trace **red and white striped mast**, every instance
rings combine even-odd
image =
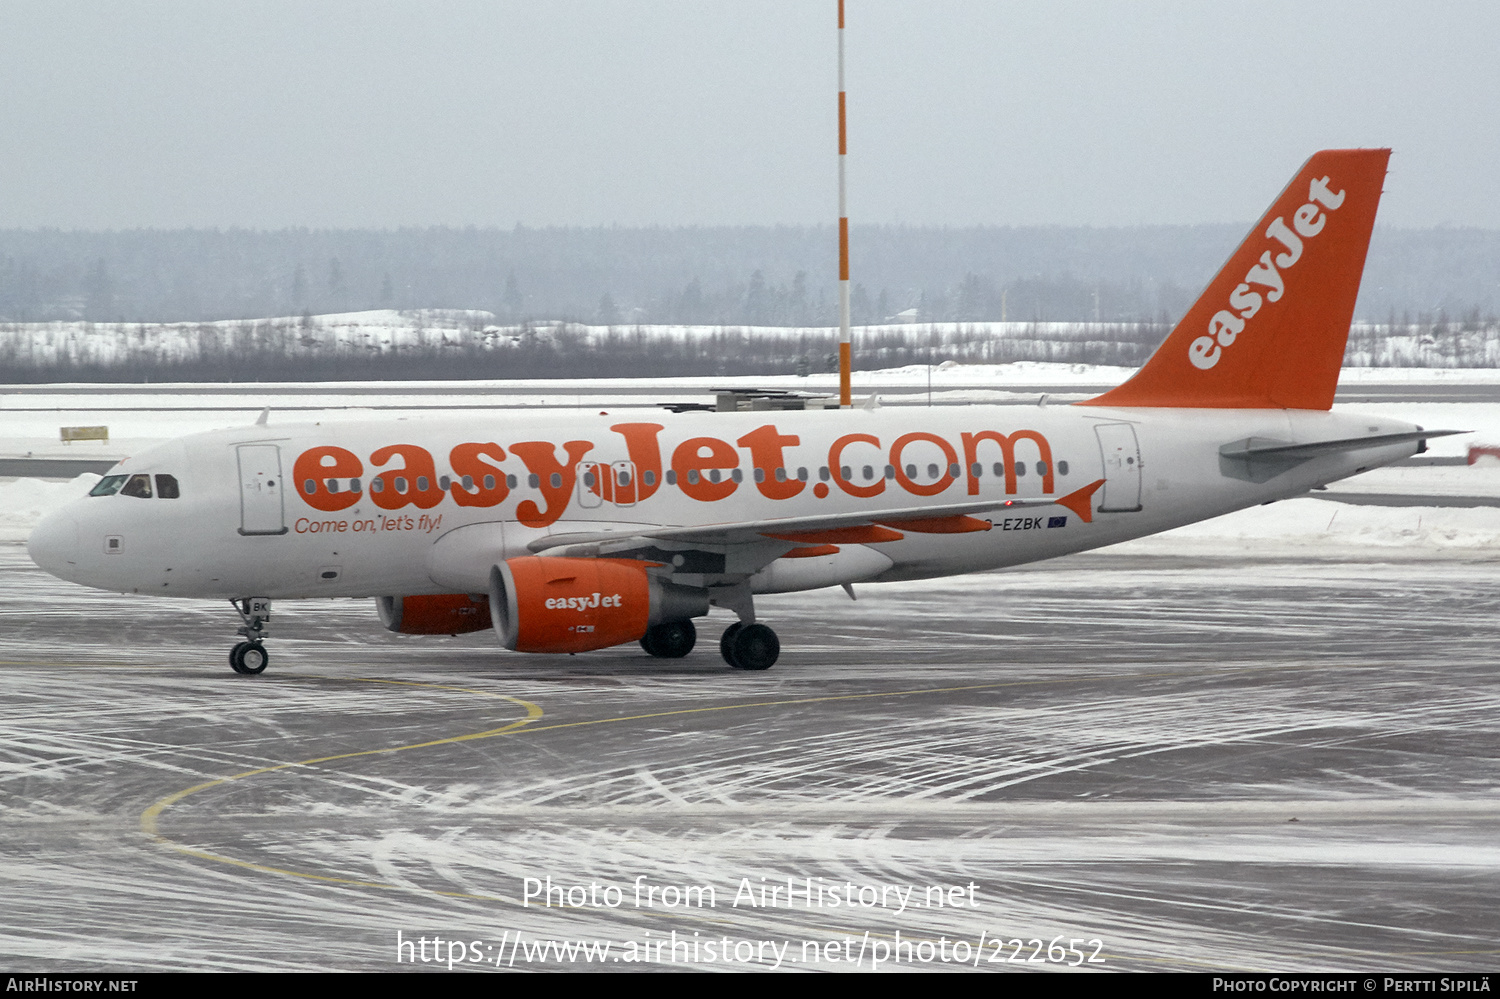
[[[844,78],[844,0],[837,0],[838,18],[838,165],[839,237],[839,297],[840,319],[839,361],[840,381],[840,408],[852,408],[851,387],[852,349],[850,321],[849,257],[845,167],[847,151],[846,128],[846,98]]]

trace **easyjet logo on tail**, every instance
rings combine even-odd
[[[1304,252],[1304,240],[1311,240],[1321,233],[1327,222],[1326,212],[1337,211],[1345,201],[1345,191],[1334,193],[1330,188],[1330,178],[1326,176],[1310,181],[1308,201],[1294,212],[1291,227],[1280,215],[1271,222],[1263,235],[1279,244],[1281,251],[1266,249],[1229,296],[1229,309],[1218,310],[1209,321],[1207,335],[1199,336],[1188,345],[1188,359],[1197,369],[1208,370],[1218,363],[1224,350],[1233,345],[1238,335],[1245,330],[1247,322],[1259,312],[1264,302],[1279,302],[1286,291],[1283,272],[1297,264]]]

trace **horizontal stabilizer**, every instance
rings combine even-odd
[[[1296,443],[1266,438],[1252,437],[1223,445],[1219,451],[1221,472],[1227,476],[1253,482],[1266,482],[1298,465],[1322,456],[1421,441],[1466,432],[1451,430],[1420,430],[1413,432],[1378,434],[1362,437],[1304,443]]]
[[[1466,433],[1466,431],[1448,430],[1425,431],[1421,431],[1297,444],[1261,438],[1251,438],[1222,446],[1219,453],[1226,458],[1245,460],[1301,461],[1327,454],[1429,439],[1437,437]]]

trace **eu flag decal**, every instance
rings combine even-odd
[[[1066,526],[1067,520],[1067,516],[1053,516],[1049,518],[1047,528],[1058,528]]]

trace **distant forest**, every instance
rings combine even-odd
[[[836,243],[832,227],[604,228],[517,228],[512,229],[292,230],[144,230],[109,232],[0,229],[0,322],[68,321],[158,323],[295,317],[367,310],[483,309],[504,325],[552,321],[608,326],[656,325],[820,327],[836,324]],[[1116,228],[855,226],[851,235],[853,321],[862,326],[898,317],[924,323],[1013,322],[1171,323],[1183,312],[1245,233],[1246,225]],[[1500,231],[1442,228],[1417,230],[1376,229],[1356,319],[1392,325],[1466,319],[1491,325],[1500,307]]]
[[[0,323],[0,384],[95,381],[312,381],[434,379],[481,379],[773,375],[806,375],[837,370],[836,330],[829,328],[570,324],[557,321],[498,326],[489,312],[469,310],[412,310],[271,319],[168,324],[71,322]],[[1163,323],[915,323],[854,328],[854,367],[864,370],[945,363],[1000,364],[1020,361],[1138,366],[1155,350],[1172,328]],[[1350,367],[1500,367],[1500,322],[1476,316],[1451,322],[1440,314],[1412,324],[1353,324],[1344,361]]]

